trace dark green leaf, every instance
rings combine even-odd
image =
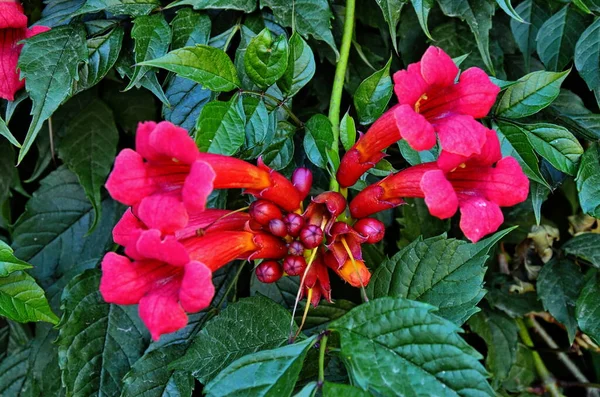
[[[537,289],[538,295],[545,308],[552,316],[566,327],[568,334],[570,343],[573,343],[577,329],[577,323],[575,317],[575,308],[576,302],[584,282],[583,277],[578,266],[567,260],[553,260],[543,266],[539,274],[537,282]]]
[[[248,96],[244,98],[244,108],[246,115],[245,135],[246,137],[242,158],[247,159],[256,159],[264,152],[266,148],[274,143],[275,138],[276,120],[276,116],[274,112],[269,113],[263,99]]]
[[[430,10],[434,7],[434,0],[411,0],[414,9],[420,24],[423,31],[430,40],[434,40],[430,33],[428,27],[428,18]]]
[[[383,114],[392,95],[393,91],[393,85],[390,75],[391,57],[384,67],[384,68],[374,73],[363,81],[359,86],[353,96],[354,103],[358,116],[359,123],[365,125],[371,124]]]
[[[407,0],[375,0],[381,9],[384,18],[389,28],[389,31],[394,48],[398,53],[397,42],[397,29],[398,23],[400,19],[400,15],[402,7],[409,1]]]
[[[341,396],[348,397],[368,397],[372,395],[356,387],[350,385],[327,382],[326,380],[323,385],[323,397],[337,397]]]
[[[25,347],[15,352],[5,359],[0,362],[0,394],[8,396],[19,396],[26,380],[29,370],[29,358],[31,351],[31,347]]]
[[[421,163],[436,161],[437,155],[437,149],[435,148],[425,151],[417,151],[413,149],[409,145],[406,140],[401,140],[397,142],[400,152],[407,162],[411,165],[423,164]]]
[[[163,106],[163,112],[165,119],[189,131],[194,129],[199,116],[204,106],[215,98],[215,94],[208,89],[203,88],[200,84],[188,79],[174,75],[167,88],[165,94],[171,106]]]
[[[600,250],[597,248],[600,247],[600,234],[590,233],[584,233],[574,237],[565,243],[561,247],[566,254],[574,255],[591,263],[595,268],[600,268]]]
[[[152,120],[157,121],[159,117],[154,97],[148,90],[140,88],[122,92],[122,85],[104,84],[103,99],[110,107],[115,117],[115,120],[118,126],[127,133],[133,134],[136,130],[139,122]]]
[[[211,27],[212,24],[210,18],[206,15],[201,13],[195,12],[188,8],[183,8],[178,11],[176,16],[171,23],[173,38],[171,45],[172,50],[184,47],[194,46],[198,44],[207,44],[210,37]]]
[[[149,13],[160,5],[160,0],[87,0],[84,6],[74,15],[79,15],[89,13],[93,13],[101,11],[106,11],[112,14],[119,15],[124,14],[134,16],[140,16],[149,14]]]
[[[288,0],[260,0],[260,8],[268,7],[272,10],[277,23],[285,27],[290,27],[295,26],[296,31],[306,38],[310,34],[316,39],[326,42],[337,55],[339,56],[331,30],[331,25],[330,21],[333,17],[327,0],[295,0],[292,8]]]
[[[588,214],[596,218],[600,218],[600,157],[598,151],[598,144],[594,143],[587,149],[581,158],[580,166],[577,174],[576,181],[580,204],[583,212]]]
[[[581,35],[576,45],[575,52],[575,65],[581,76],[586,82],[590,90],[595,90],[600,88],[600,18],[597,18],[595,22],[590,25]]]
[[[492,17],[495,11],[495,4],[488,0],[468,1],[470,0],[437,0],[444,14],[451,17],[456,17],[466,21],[474,35],[477,42],[477,46],[485,64],[492,74],[495,74],[493,64],[490,56],[489,45],[489,32],[492,26]]]
[[[245,116],[241,96],[235,96],[228,102],[221,102],[217,101],[206,104],[203,108],[196,127],[196,132],[195,139],[201,151],[227,155],[233,155],[240,149],[244,142],[245,136]]]
[[[504,312],[513,318],[522,317],[531,312],[543,311],[542,305],[538,300],[537,294],[534,292],[528,292],[522,293],[516,292],[512,293],[508,291],[508,287],[501,289],[490,289],[485,297],[492,307],[496,308]]]
[[[170,366],[172,369],[189,371],[203,384],[210,382],[219,372],[236,360],[249,354],[282,346],[287,344],[290,331],[291,317],[288,311],[276,303],[267,298],[258,296],[243,299],[236,303],[230,305],[219,315],[207,323],[203,330],[198,333],[184,356],[176,361]]]
[[[525,71],[530,72],[530,58],[536,47],[536,39],[539,29],[550,16],[551,12],[548,2],[544,0],[526,0],[516,7],[516,12],[522,17],[525,22],[520,22],[514,19],[510,21],[510,26],[515,40],[519,48],[523,55],[525,63]]]
[[[89,89],[101,81],[115,64],[119,56],[123,40],[124,32],[121,27],[117,27],[106,33],[99,36],[93,37],[87,40],[88,54],[88,58],[87,62],[79,67],[79,74],[80,78],[75,87],[75,93]]]
[[[72,84],[79,79],[78,72],[79,63],[88,60],[88,52],[85,35],[85,31],[82,25],[76,24],[54,28],[47,32],[34,36],[26,41],[19,58],[19,67],[21,71],[21,77],[26,79],[26,88],[33,102],[32,113],[33,118],[17,160],[22,161],[34,142],[43,124],[72,93]]]
[[[500,312],[489,310],[483,310],[469,319],[468,323],[472,331],[484,339],[487,346],[486,366],[493,375],[493,383],[497,385],[508,378],[509,373],[516,360],[518,340],[518,328],[515,320]]]
[[[251,40],[245,52],[244,59],[245,70],[251,80],[261,88],[265,89],[273,84],[283,76],[286,71],[288,64],[288,46],[286,37],[282,35],[275,39],[269,29],[265,28]]]
[[[423,199],[417,198],[412,199],[406,199],[406,205],[401,206],[402,217],[397,219],[401,227],[401,238],[399,242],[399,246],[404,247],[421,236],[423,238],[433,237],[439,235],[448,231],[450,227],[450,220],[442,220],[430,214],[428,209]]]
[[[293,96],[312,79],[316,69],[314,56],[310,47],[298,33],[293,33],[289,40],[289,54],[286,71],[277,83],[278,87],[288,96]]]
[[[321,331],[327,327],[329,323],[341,317],[356,306],[355,303],[342,299],[337,299],[335,302],[331,303],[324,301],[315,308],[310,308],[304,324],[303,331],[310,335]],[[302,321],[302,315],[299,313],[296,318],[296,322],[299,323]]]
[[[572,59],[575,49],[576,43],[587,24],[588,19],[573,7],[567,5],[557,12],[542,25],[539,30],[536,38],[537,44],[537,53],[547,69],[555,71],[562,71]]]
[[[293,308],[295,302],[300,281],[298,277],[283,277],[275,283],[266,284],[258,281],[255,274],[253,273],[250,283],[250,291],[253,296],[258,294],[266,296],[272,300],[289,309]]]
[[[52,311],[44,294],[44,290],[37,284],[33,278],[23,271],[11,272],[7,277],[0,277],[0,315],[8,318],[14,321],[23,322],[45,321],[54,324],[58,323],[58,318]]]
[[[304,341],[284,346],[276,349],[263,351],[245,356],[233,362],[206,385],[204,391],[209,397],[224,396],[238,396],[275,397],[291,395],[309,348],[314,344],[314,337]]]
[[[248,13],[253,12],[256,8],[256,0],[180,0],[171,4],[166,8],[182,5],[192,5],[194,9],[200,10],[203,9],[228,9],[242,11]]]
[[[596,114],[587,109],[580,97],[568,90],[562,89],[559,95],[554,101],[545,111],[558,118],[556,122],[562,124],[577,134],[590,140],[596,140],[600,139],[600,114]]]
[[[516,356],[516,360],[510,371],[509,376],[503,384],[503,387],[512,392],[524,391],[528,387],[536,380],[536,370],[531,350],[522,344],[518,344]],[[526,397],[528,396],[519,395],[522,397]]]
[[[0,117],[0,135],[4,136],[10,143],[17,147],[18,147],[22,146],[20,144],[12,134],[8,128],[5,121]]]
[[[460,328],[451,322],[432,313],[436,309],[430,305],[401,298],[384,297],[361,305],[330,325],[330,329],[339,333],[341,338],[341,355],[355,385],[372,393],[380,395],[464,395],[494,396],[493,392],[486,379],[486,372],[479,362],[481,356],[459,336]]]
[[[87,0],[44,0],[45,6],[42,11],[42,18],[37,23],[38,25],[50,27],[54,28],[54,27],[69,23],[73,17],[74,14]]]
[[[0,157],[0,204],[4,202],[10,196],[10,189],[14,179],[17,174],[15,166],[15,153],[12,145],[8,141],[1,139],[0,142],[0,153],[3,153]]]
[[[540,226],[541,218],[541,207],[543,203],[547,198],[551,190],[546,186],[534,181],[530,181],[530,195],[533,209],[536,220],[536,224]]]
[[[97,395],[118,396],[121,391],[121,380],[134,362],[142,356],[147,344],[147,334],[137,315],[135,307],[106,304],[99,291],[101,271],[93,269],[83,273],[71,280],[64,290],[62,297],[62,305],[64,312],[57,344],[59,351],[59,362],[62,372],[62,381],[69,395]]]
[[[586,278],[587,280],[576,302],[576,311],[575,313],[579,327],[582,331],[592,338],[596,343],[600,343],[600,281],[596,270]]]
[[[395,296],[429,303],[439,308],[439,315],[460,325],[479,310],[476,306],[485,294],[482,284],[486,268],[487,253],[498,241],[513,229],[505,229],[475,244],[471,244],[455,239],[447,239],[444,235],[426,239],[419,238],[382,264],[374,273],[367,289],[369,296],[376,298],[387,296]]]
[[[356,141],[356,128],[354,120],[347,111],[340,122],[340,139],[345,150],[349,151]]]
[[[150,66],[161,66],[152,64],[145,63],[145,61],[155,60],[163,56],[167,53],[171,39],[171,29],[161,12],[153,15],[137,17],[134,21],[134,25],[131,32],[131,35],[135,42],[134,55],[136,65],[126,90],[140,86],[143,78],[148,74],[154,74],[155,72],[151,70]]]
[[[513,19],[522,23],[525,22],[513,7],[510,0],[496,0],[496,3]]]
[[[498,106],[495,112],[499,116],[511,118],[519,118],[528,116],[536,113],[551,104],[554,99],[558,96],[561,84],[568,75],[569,71],[559,73],[540,71],[531,73],[519,79],[517,83],[507,88],[499,101]]]
[[[151,60],[143,63],[145,65],[159,67],[176,73],[180,76],[194,81],[213,91],[230,91],[240,86],[240,82],[234,65],[226,53],[222,50],[205,45],[197,45],[194,47],[186,47],[175,50],[160,58]]]
[[[326,116],[320,114],[316,114],[308,120],[305,126],[304,148],[308,157],[312,163],[321,168],[326,168],[327,164],[327,149],[331,147],[333,142],[333,133],[331,124],[329,120]]]
[[[33,267],[31,265],[15,257],[12,248],[8,245],[0,240],[0,277],[7,277],[11,273],[18,271],[28,269]]]
[[[112,167],[116,153],[118,140],[118,133],[111,110],[100,100],[94,100],[85,108],[69,121],[65,127],[65,134],[61,138],[58,148],[59,155],[71,171],[76,174],[95,210],[94,222],[91,227],[93,230],[101,215],[101,189]]]

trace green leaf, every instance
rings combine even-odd
[[[277,86],[288,96],[293,96],[313,78],[316,69],[314,56],[310,47],[298,33],[294,32],[289,40],[289,55],[286,69],[283,75],[277,82]]]
[[[47,32],[34,36],[26,41],[19,58],[19,67],[21,71],[21,77],[26,79],[26,89],[33,102],[31,113],[33,118],[19,154],[18,161],[20,163],[31,147],[44,123],[72,93],[73,82],[79,80],[78,71],[79,63],[87,61],[88,53],[84,28],[79,23],[55,28]]]
[[[321,168],[327,168],[327,149],[331,147],[333,142],[333,133],[331,124],[328,118],[321,114],[316,114],[307,121],[305,125],[304,148],[308,157],[312,163]]]
[[[382,70],[377,71],[362,81],[353,96],[354,105],[357,111],[359,123],[365,125],[371,124],[383,114],[392,95],[393,91],[393,85],[390,75],[391,57]]]
[[[188,8],[183,8],[178,11],[177,14],[171,23],[173,38],[171,45],[172,50],[184,47],[194,46],[198,44],[208,44],[212,25],[210,17],[202,13],[195,12]]]
[[[256,0],[180,0],[170,4],[165,8],[169,8],[182,5],[192,5],[194,9],[198,10],[205,9],[228,9],[242,11],[246,13],[252,13],[256,8]]]
[[[265,28],[251,40],[245,52],[244,59],[245,70],[251,80],[260,88],[265,89],[273,84],[283,76],[286,71],[288,64],[288,45],[285,35],[280,35],[276,40],[269,29]]]
[[[487,346],[486,366],[493,375],[493,380],[495,386],[508,378],[511,368],[516,361],[518,341],[518,328],[515,320],[500,312],[489,310],[483,310],[469,319],[468,323],[472,331],[484,339]]]
[[[120,15],[141,16],[149,14],[151,11],[160,6],[160,0],[87,0],[83,7],[76,12],[74,16],[90,13],[105,11],[115,15]]]
[[[393,296],[426,302],[439,308],[439,315],[457,324],[461,324],[480,309],[475,306],[484,297],[483,278],[486,270],[485,263],[488,258],[487,253],[500,239],[509,233],[512,229],[505,229],[475,244],[470,244],[460,240],[446,238],[444,235],[426,239],[419,238],[382,264],[375,270],[367,289],[368,295],[374,298]]]
[[[577,189],[579,193],[579,199],[582,211],[596,218],[600,218],[600,157],[598,151],[598,144],[594,143],[587,149],[581,158],[580,166],[577,174],[576,181]]]
[[[7,277],[0,277],[0,315],[8,318],[14,321],[22,322],[45,321],[54,324],[58,324],[58,318],[52,311],[45,296],[44,291],[35,281],[33,278],[23,271],[11,272]]]
[[[353,302],[342,299],[336,299],[336,301],[332,303],[323,300],[315,309],[311,307],[305,320],[303,331],[308,334],[314,334],[326,329],[330,322],[335,320],[341,317],[357,305]],[[295,319],[297,323],[301,323],[303,315],[299,313],[298,314]]]
[[[600,250],[597,249],[600,247],[600,234],[590,233],[583,233],[572,238],[562,245],[562,250],[567,254],[573,255],[591,263],[595,268],[600,268]]]
[[[586,282],[576,302],[576,311],[575,313],[579,327],[582,331],[593,339],[595,343],[600,343],[600,280],[595,269],[587,278]]]
[[[405,140],[401,140],[397,142],[400,152],[406,161],[411,165],[423,164],[421,163],[436,161],[437,157],[437,149],[435,148],[425,151],[417,151],[411,148],[409,144]]]
[[[298,277],[283,277],[275,283],[266,284],[258,281],[254,272],[250,281],[250,292],[253,296],[261,294],[265,296],[286,308],[289,309],[293,308],[295,302],[300,281]]]
[[[489,32],[492,26],[492,17],[495,11],[495,5],[489,0],[469,1],[471,0],[437,0],[444,14],[450,17],[457,17],[462,20],[466,21],[474,35],[479,51],[486,66],[493,76],[495,73],[489,50]]]
[[[86,0],[44,0],[45,7],[43,9],[41,14],[42,18],[36,23],[41,26],[54,27],[67,24],[71,21],[75,12],[84,4]]]
[[[402,7],[409,1],[407,0],[375,0],[381,9],[384,19],[389,27],[389,31],[394,48],[398,53],[397,40],[397,27],[400,19],[400,15]]]
[[[513,7],[510,0],[496,0],[496,2],[510,17],[519,22],[524,23],[525,21],[521,18],[517,12]]]
[[[25,211],[16,222],[13,234],[13,248],[17,257],[30,263],[35,267],[29,271],[45,289],[52,307],[57,310],[61,291],[70,279],[84,270],[96,266],[109,246],[113,245],[111,230],[121,213],[117,208],[116,203],[111,200],[102,201],[103,215],[94,231],[88,235],[93,218],[93,209],[75,175],[65,167],[61,167],[41,181],[40,187],[26,205]]]
[[[86,271],[73,279],[65,288],[62,297],[62,305],[64,312],[59,335],[57,339],[59,362],[62,373],[62,380],[68,395],[119,395],[121,391],[121,380],[130,369],[132,364],[142,356],[147,344],[147,334],[137,315],[136,307],[106,304],[99,291],[101,272],[95,269]]]
[[[539,274],[537,282],[537,290],[539,298],[543,302],[544,307],[552,316],[566,327],[570,343],[573,343],[577,330],[577,323],[575,317],[575,310],[576,302],[584,282],[583,277],[578,266],[567,260],[553,260],[543,266]]]
[[[160,67],[160,65],[149,64],[145,62],[162,57],[167,53],[171,39],[171,29],[161,12],[153,15],[137,17],[134,21],[134,25],[131,32],[131,36],[135,41],[134,55],[136,65],[126,90],[140,86],[143,78],[148,74],[154,74],[155,72],[151,70],[150,66],[156,66]]]
[[[550,187],[543,177],[539,168],[539,160],[527,135],[515,124],[498,120],[494,125],[494,128],[497,132],[500,141],[502,154],[505,156],[512,156],[518,161],[522,168],[524,173],[532,180],[548,188]]]
[[[562,89],[559,95],[555,100],[545,111],[558,119],[554,121],[565,126],[574,132],[583,137],[590,140],[600,140],[600,114],[595,114],[585,107],[581,98],[570,91]]]
[[[508,87],[500,99],[497,107],[495,113],[499,116],[510,118],[522,118],[536,113],[551,104],[555,98],[559,95],[561,85],[567,76],[570,70],[558,73],[541,71],[531,73],[519,79],[516,84]]]
[[[206,104],[215,99],[216,95],[211,90],[203,88],[200,84],[188,79],[178,76],[174,76],[166,89],[165,94],[171,106],[163,106],[163,112],[165,119],[189,131],[194,130],[199,116],[202,110]]]
[[[5,359],[0,362],[0,393],[7,396],[19,396],[26,380],[29,370],[29,360],[31,349],[28,345],[27,347],[18,350]]]
[[[0,157],[0,204],[5,202],[10,195],[10,189],[17,174],[16,168],[14,164],[15,160],[15,152],[12,145],[7,140],[0,140],[0,153],[3,153]]]
[[[581,35],[575,47],[575,66],[591,91],[600,88],[600,20],[598,17],[595,22],[590,25]]]
[[[547,20],[540,28],[536,38],[537,44],[537,53],[547,69],[555,71],[562,71],[572,59],[577,41],[587,24],[588,19],[574,8],[567,5]]]
[[[384,395],[434,395],[438,396],[467,395],[494,396],[493,392],[486,380],[486,372],[478,361],[482,357],[459,336],[460,328],[451,322],[432,313],[436,309],[430,305],[401,298],[384,297],[362,304],[330,325],[330,330],[339,332],[341,340],[341,356],[353,380],[353,384],[373,394]]]
[[[544,158],[557,169],[570,175],[575,175],[580,158],[583,153],[583,149],[579,142],[572,133],[565,128],[557,125],[547,123],[529,124],[520,124],[514,123],[513,125],[520,132],[526,135],[532,146],[539,155]]]
[[[233,155],[240,149],[244,142],[245,136],[245,117],[243,105],[241,97],[236,95],[228,102],[222,102],[216,101],[206,104],[203,109],[197,123],[195,139],[197,144],[201,151],[226,155]]]
[[[244,150],[241,157],[244,159],[256,159],[270,146],[276,141],[275,135],[276,123],[276,116],[275,112],[269,113],[263,99],[249,96],[243,98],[244,110],[246,115],[245,138]]]
[[[209,397],[220,396],[238,396],[275,397],[291,395],[303,364],[304,359],[309,349],[314,343],[314,337],[303,341],[281,347],[276,349],[263,351],[247,355],[233,362],[206,385],[204,391]]]
[[[327,43],[338,57],[339,55],[331,30],[331,25],[330,21],[333,17],[327,0],[295,0],[292,8],[288,0],[260,0],[260,8],[268,7],[272,10],[275,18],[275,22],[285,27],[295,27],[295,31],[307,38],[310,34],[316,39]]]
[[[21,145],[20,144],[12,134],[8,128],[5,121],[0,117],[0,135],[4,136],[10,143],[17,147],[21,147]]]
[[[354,120],[347,111],[340,122],[340,139],[345,150],[348,151],[355,144],[356,140],[356,128]]]
[[[64,161],[68,168],[76,174],[94,208],[95,214],[91,230],[95,227],[101,215],[101,189],[112,167],[117,149],[118,137],[118,131],[111,111],[106,104],[100,100],[94,100],[65,125],[65,135],[61,137],[58,151],[60,158]]]
[[[541,222],[541,207],[543,203],[547,198],[550,192],[550,189],[544,185],[534,181],[530,181],[530,195],[533,209],[537,225],[539,226]]]
[[[88,58],[87,62],[79,67],[79,73],[80,79],[75,85],[75,93],[86,90],[98,84],[115,64],[119,56],[121,49],[124,33],[123,28],[117,27],[102,35],[93,37],[87,40],[88,54]]]
[[[401,227],[401,238],[398,245],[402,248],[420,237],[425,238],[436,236],[448,231],[450,227],[450,219],[442,220],[430,214],[429,210],[423,199],[419,198],[410,199],[406,198],[406,204],[401,207],[402,217],[397,219]]]
[[[290,331],[291,316],[288,311],[278,304],[265,297],[257,296],[243,299],[229,306],[220,314],[207,323],[203,330],[198,333],[184,356],[172,363],[171,369],[188,371],[203,384],[210,382],[217,374],[234,361],[240,358],[259,351],[276,348],[287,344]]]
[[[12,248],[8,245],[0,240],[0,277],[5,277],[9,276],[12,272],[28,269],[33,267],[31,265],[15,257]]]
[[[230,91],[240,86],[240,82],[234,65],[226,53],[222,50],[205,45],[197,45],[194,47],[186,47],[175,50],[160,58],[141,63],[145,65],[159,67],[176,73],[180,76],[194,81],[201,84],[205,88],[215,91]]]
[[[368,397],[372,394],[367,393],[361,389],[350,385],[334,383],[325,381],[322,388],[323,397],[337,397],[341,396],[348,397]]]
[[[434,7],[434,0],[411,0],[412,5],[419,21],[419,23],[423,31],[430,40],[434,40],[428,28],[428,18],[430,10]]]
[[[537,375],[531,349],[522,344],[518,344],[516,355],[516,360],[512,367],[508,376],[502,386],[508,390],[515,393],[526,390],[535,380]],[[522,397],[528,397],[521,394],[519,395]]]
[[[521,293],[517,292],[511,293],[507,287],[502,289],[491,288],[486,295],[486,299],[492,307],[502,311],[514,318],[522,317],[531,312],[543,311],[542,305],[538,300],[537,294],[534,292],[529,292]]]

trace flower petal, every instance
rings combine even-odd
[[[402,105],[397,108],[395,113],[396,123],[401,135],[413,149],[419,151],[431,149],[436,143],[436,137],[433,126],[422,115],[415,112],[412,107],[406,105]]]
[[[432,170],[434,171],[429,171],[424,174],[420,184],[425,196],[425,202],[431,214],[441,219],[449,218],[455,214],[458,206],[458,198],[452,185],[446,178],[444,174],[441,170]]]
[[[116,158],[114,168],[107,180],[106,187],[112,198],[126,205],[136,205],[145,197],[152,193],[156,189],[147,175],[147,170],[145,164],[141,155],[130,149],[123,149]]]
[[[17,0],[10,1],[2,0],[4,1],[0,1],[0,29],[13,29],[26,28],[28,23],[27,18],[23,11],[21,4]]]
[[[12,29],[0,29],[0,97],[11,101],[14,100],[14,96],[20,89],[24,87],[25,83],[19,79],[19,74],[17,70],[18,59],[21,51],[22,45],[17,45],[17,41],[24,39],[24,29]],[[0,15],[0,24],[3,18]]]
[[[481,197],[473,196],[466,196],[465,198],[461,197],[460,202],[460,213],[461,211],[460,227],[467,238],[473,242],[476,242],[486,235],[496,231],[503,221],[503,215],[498,205]]]
[[[208,197],[213,192],[213,184],[215,177],[215,173],[208,163],[200,161],[196,161],[192,164],[189,175],[186,177],[182,192],[182,198],[187,209],[191,211],[202,211],[205,209]]]
[[[150,259],[154,259],[175,266],[183,266],[187,264],[190,259],[188,254],[183,245],[173,236],[166,236],[163,238],[160,231],[156,229],[151,229],[141,233],[136,244],[137,252],[144,257]]]
[[[186,312],[191,313],[197,312],[204,309],[210,305],[215,293],[215,289],[212,280],[212,273],[208,267],[201,263],[196,261],[192,261],[185,265],[184,275],[182,281],[179,296],[180,303]]]
[[[501,89],[491,82],[487,74],[480,68],[472,67],[461,73],[457,86],[457,94],[455,100],[454,111],[477,118],[485,117],[489,112],[494,104],[497,96]]]
[[[434,125],[439,137],[442,150],[452,153],[464,156],[470,156],[474,154],[480,154],[487,137],[487,128],[469,116],[459,115],[441,118]]]
[[[166,234],[172,234],[186,226],[189,219],[184,203],[180,201],[177,196],[170,194],[156,194],[143,198],[136,210],[137,215],[143,223],[147,225],[149,229],[157,229]]]
[[[486,140],[484,144],[481,149],[481,153],[469,159],[469,165],[475,164],[481,166],[491,166],[497,162],[502,158],[500,143],[497,134],[494,130],[487,129],[486,134]]]
[[[148,228],[135,216],[130,208],[128,208],[113,229],[112,233],[114,242],[125,247],[125,253],[130,257],[134,259],[142,259],[137,251],[136,244],[139,237],[142,232]]]
[[[157,342],[162,334],[174,332],[186,326],[188,321],[188,317],[178,301],[178,282],[174,280],[158,288],[155,288],[140,300],[138,309],[140,317],[149,330],[153,339]]]
[[[45,32],[50,30],[52,29],[50,27],[42,26],[37,25],[39,26],[33,26],[26,31],[26,38],[30,38],[34,36]]]
[[[400,104],[404,105],[414,106],[424,93],[425,94],[429,86],[421,75],[421,69],[420,62],[408,65],[407,70],[400,70],[393,75],[394,85],[394,90]]]
[[[450,56],[438,47],[430,46],[426,51],[423,56],[420,63],[421,69],[421,74],[425,82],[433,86],[448,86],[454,84],[454,81],[459,72],[458,68]]]
[[[492,175],[489,182],[485,186],[485,194],[486,198],[501,206],[513,206],[526,200],[529,192],[529,180],[522,170],[517,160],[512,157],[506,157],[497,162],[496,167],[492,169]]]

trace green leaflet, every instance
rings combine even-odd
[[[203,9],[228,9],[242,11],[249,13],[253,12],[256,8],[256,0],[179,0],[170,4],[165,8],[169,8],[181,5],[192,5],[194,9],[200,10]]]
[[[316,68],[314,56],[311,48],[299,34],[293,33],[289,40],[289,55],[286,69],[283,75],[277,82],[278,87],[286,94],[290,97],[294,95],[311,80],[315,73]]]
[[[407,0],[375,0],[381,9],[385,20],[388,25],[392,43],[392,44],[397,53],[398,52],[397,41],[397,29],[398,23],[400,19],[400,15],[402,7],[409,1]]]
[[[24,270],[32,268],[31,265],[15,257],[12,248],[8,245],[0,240],[0,277],[7,277],[12,273],[16,271]]]
[[[251,80],[260,88],[265,89],[273,84],[283,76],[286,71],[288,64],[288,55],[289,51],[286,37],[283,34],[275,39],[269,29],[265,28],[251,40],[246,49],[244,57],[244,62],[245,70]]]
[[[15,271],[4,277],[0,277],[0,315],[12,320],[20,322],[24,322],[45,321],[54,324],[58,323],[58,318],[52,311],[49,305],[43,290],[35,281],[32,277],[23,271]]]
[[[600,252],[598,248],[600,245],[600,234],[590,233],[584,233],[574,237],[569,240],[561,247],[566,254],[574,255],[591,263],[595,268],[600,268]]]
[[[307,121],[305,127],[304,148],[308,157],[312,163],[321,168],[327,168],[327,149],[331,147],[333,140],[333,135],[331,123],[327,117],[320,114],[316,114]]]
[[[196,128],[195,140],[201,151],[227,155],[233,155],[239,150],[244,142],[245,136],[245,115],[241,97],[236,95],[228,102],[222,102],[216,101],[206,104],[203,108],[197,123]]]
[[[600,283],[596,269],[592,273],[587,275],[585,284],[576,302],[576,309],[575,314],[580,330],[590,336],[596,343],[600,342]]]
[[[377,71],[363,81],[359,86],[353,96],[354,103],[358,116],[359,123],[365,125],[371,124],[383,114],[392,95],[393,91],[393,87],[392,80],[390,76],[390,69],[392,58],[390,58],[386,64],[381,70]]]
[[[600,156],[598,152],[598,144],[594,143],[587,149],[581,158],[580,166],[577,174],[576,181],[580,204],[583,212],[600,219]]]
[[[590,90],[597,90],[600,86],[600,19],[596,19],[581,35],[575,47],[575,65],[581,76],[586,82]]]
[[[85,4],[76,12],[74,16],[88,13],[92,13],[102,11],[106,11],[116,15],[124,14],[134,16],[141,16],[149,14],[149,13],[160,5],[160,0],[86,0]]]

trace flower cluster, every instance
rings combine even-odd
[[[285,275],[301,277],[299,293],[316,306],[322,298],[331,301],[330,270],[355,287],[366,287],[371,276],[362,256],[361,245],[381,242],[385,231],[384,224],[369,215],[400,205],[407,196],[424,198],[431,214],[440,218],[452,217],[460,208],[461,216],[460,227],[470,240],[475,241],[496,230],[504,220],[499,206],[510,206],[524,201],[528,193],[528,181],[515,159],[502,156],[496,133],[475,120],[488,114],[499,90],[479,68],[465,70],[455,82],[459,71],[448,55],[432,46],[421,61],[395,74],[394,79],[399,103],[380,118],[343,157],[336,177],[342,188],[351,186],[383,157],[383,149],[403,138],[416,150],[431,149],[439,139],[441,150],[437,161],[411,167],[391,175],[359,192],[349,204],[342,193],[330,191],[319,194],[304,205],[312,186],[312,173],[306,168],[295,169],[290,181],[258,160],[257,166],[232,157],[201,153],[186,131],[167,122],[139,124],[136,137],[136,150],[125,149],[118,156],[106,186],[113,199],[130,206],[113,230],[113,240],[124,247],[124,255],[108,253],[102,263],[101,293],[107,302],[119,304],[139,304],[139,313],[154,339],[187,325],[187,314],[209,307],[215,292],[211,274],[234,259],[263,260],[255,269],[258,280],[266,283],[275,282]],[[214,189],[241,189],[255,198],[248,208],[232,211],[206,208],[208,197]]]
[[[0,0],[0,97],[11,101],[14,100],[14,96],[20,89],[24,87],[25,82],[19,79],[19,73],[17,68],[18,60],[22,47],[21,41],[25,39],[49,30],[50,28],[42,26],[27,27],[28,23],[26,15],[23,12],[23,8],[17,0]]]

